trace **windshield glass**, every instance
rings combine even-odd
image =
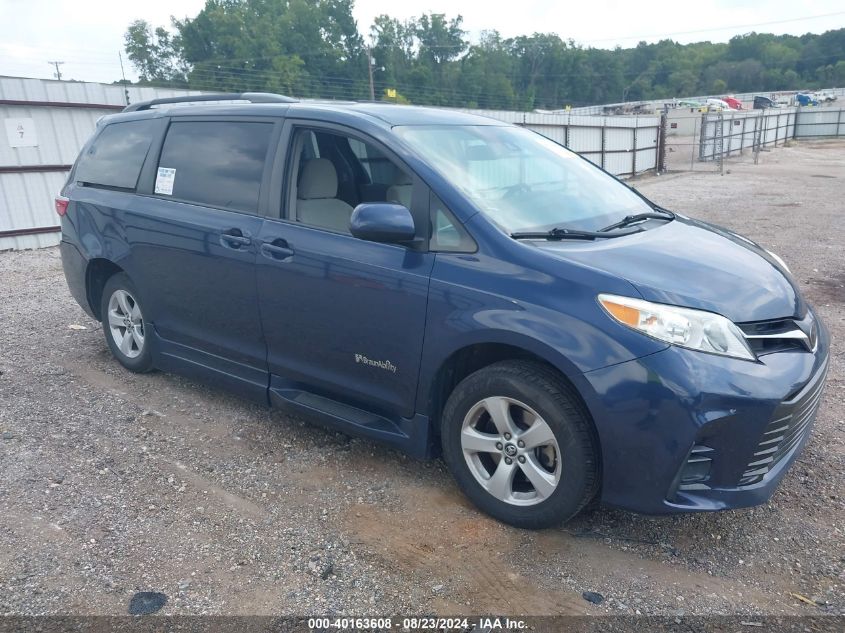
[[[394,131],[477,205],[480,210],[509,233],[547,230],[557,227],[597,230],[630,215],[652,211],[651,207],[631,190],[574,153],[536,133],[519,127],[483,126],[397,126]]]

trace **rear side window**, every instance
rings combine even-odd
[[[251,122],[174,121],[170,125],[160,156],[155,189],[156,193],[192,203],[253,213],[257,212],[262,175],[273,125],[269,123]]]
[[[107,125],[81,157],[77,167],[75,180],[84,184],[125,189],[135,189],[140,172],[150,146],[156,121],[149,119],[117,123]]]

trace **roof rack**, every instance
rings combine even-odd
[[[230,93],[210,94],[192,95],[177,97],[159,98],[131,104],[125,107],[121,112],[130,112],[148,110],[156,105],[182,103],[188,103],[208,101],[248,101],[252,103],[292,103],[298,100],[282,95],[270,93],[250,92],[244,93]]]

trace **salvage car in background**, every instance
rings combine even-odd
[[[692,110],[697,110],[701,112],[706,112],[707,108],[707,105],[695,100],[677,100],[674,104],[676,108],[689,108]]]
[[[731,109],[730,105],[724,100],[716,98],[707,98],[706,104],[711,111],[725,111]]]
[[[781,107],[780,104],[768,97],[760,95],[754,97],[753,102],[753,109],[764,109],[777,108]]]
[[[797,105],[802,106],[819,106],[819,101],[814,93],[797,93],[794,98]]]

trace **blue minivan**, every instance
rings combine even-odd
[[[61,255],[70,292],[87,313],[101,322],[107,343],[118,362],[133,372],[175,371],[347,432],[382,441],[418,457],[442,455],[463,492],[483,511],[511,525],[535,529],[562,523],[594,500],[646,514],[744,508],[767,500],[808,439],[820,401],[828,365],[829,335],[779,256],[728,230],[663,209],[588,161],[535,132],[478,116],[452,111],[373,103],[306,103],[275,95],[252,93],[152,100],[100,120],[55,204],[62,223]]]

